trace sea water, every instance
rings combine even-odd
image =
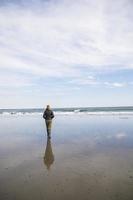
[[[53,112],[54,111],[56,115],[74,115],[72,114],[81,115],[133,115],[133,108],[132,106],[128,106],[126,107],[83,107],[65,108],[53,108]],[[0,109],[0,115],[42,115],[44,109],[40,108],[31,108],[27,109],[22,108],[24,109]]]

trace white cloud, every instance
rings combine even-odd
[[[81,85],[95,86],[99,86],[111,88],[121,88],[125,87],[129,85],[132,85],[132,82],[112,82],[114,81],[109,82],[107,81],[105,82],[101,80],[99,80],[95,77],[90,75],[86,78],[87,77],[79,78],[74,78],[73,80],[69,81],[70,84]]]
[[[127,84],[123,83],[120,83],[114,82],[112,85],[112,86],[117,87],[123,87]]]
[[[0,50],[2,57],[0,64],[0,68],[12,69],[20,71],[24,70],[28,73],[43,76],[80,76],[80,71],[85,68],[102,70],[106,68],[110,69],[127,68],[131,69],[133,65],[133,49],[132,44],[133,40],[132,11],[131,9],[132,3],[125,0],[116,2],[103,0],[99,2],[98,0],[92,1],[88,0],[78,1],[59,1],[55,3],[52,1],[39,7],[42,4],[36,4],[36,8],[32,5],[28,8],[15,6],[1,7],[0,10]]]
[[[29,105],[33,99],[31,93],[39,98],[38,102],[41,101],[40,95],[44,93],[50,96],[56,93],[63,96],[63,92],[76,90],[78,95],[82,87],[86,85],[91,86],[114,88],[122,88],[128,86],[132,86],[131,80],[125,77],[120,79],[115,76],[114,78],[98,75],[103,73],[118,70],[133,69],[133,24],[132,26],[133,16],[132,11],[133,5],[131,1],[125,0],[120,0],[116,1],[110,0],[76,0],[58,0],[42,1],[22,0],[21,3],[17,1],[11,1],[3,6],[1,1],[0,4],[0,85],[0,93],[3,99],[1,105],[5,100],[5,96],[18,96],[21,92],[21,96],[26,95],[18,100],[10,99],[14,106],[16,101],[18,106],[25,98],[25,105],[28,100],[26,97],[29,90]],[[131,93],[129,98],[125,95],[126,101],[129,104],[128,98],[132,102]],[[63,87],[54,93],[55,88],[59,88],[61,84]],[[48,88],[48,82],[53,91]],[[74,104],[75,102],[74,91],[73,93]],[[32,92],[33,86],[36,91]],[[61,100],[57,100],[62,104],[62,97]],[[103,94],[105,102],[106,100],[105,96]],[[8,98],[6,105],[8,107]],[[16,91],[20,88],[20,92]],[[64,97],[64,102],[67,100]],[[92,105],[94,100],[93,98]]]
[[[98,81],[97,81],[95,77],[91,75],[90,75],[86,78],[87,77],[81,78],[76,78],[78,79],[74,78],[73,80],[69,81],[70,84],[83,85],[97,85],[102,84]]]
[[[13,87],[17,88],[31,86],[33,85],[32,80],[25,78],[24,77],[19,75],[20,76],[11,74],[9,75],[11,76],[7,75],[9,76],[1,74],[0,77],[0,87],[6,87],[10,88]],[[8,92],[9,94],[9,91]]]
[[[120,82],[104,82],[103,84],[108,87],[118,88],[125,87],[130,83]]]

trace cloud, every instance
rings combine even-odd
[[[79,78],[76,79],[75,77],[74,79],[69,81],[68,83],[72,84],[81,85],[99,85],[100,83],[101,82],[97,81],[95,77],[91,75],[87,76],[89,77]]]
[[[86,85],[87,87],[87,85],[90,86],[98,86],[102,87],[115,88],[121,88],[125,87],[129,85],[132,85],[132,82],[122,82],[104,81],[98,78],[98,79],[94,76],[90,75],[87,77],[79,78],[75,78],[67,83],[72,84],[84,86]]]
[[[80,72],[85,69],[92,70],[90,69],[102,70],[107,68],[108,70],[112,69],[116,70],[120,68],[123,69],[127,68],[129,69],[133,69],[133,60],[132,55],[133,51],[132,42],[132,34],[133,30],[132,23],[132,14],[131,10],[132,4],[130,1],[118,1],[115,3],[112,1],[103,1],[94,0],[96,1],[85,0],[79,1],[48,1],[44,3],[40,0],[38,4],[33,1],[28,1],[27,5],[25,0],[20,5],[12,4],[8,4],[0,7],[0,52],[2,56],[0,63],[0,68],[20,71],[25,70],[27,73],[40,76],[52,76],[57,77],[66,76],[80,76]]]
[[[7,74],[5,75],[1,74],[0,77],[0,88],[3,87],[7,88],[6,87],[10,88],[13,87],[17,88],[30,86],[34,85],[32,82],[32,80],[23,77],[23,76],[10,74],[10,76],[7,76]]]
[[[120,83],[114,82],[112,85],[112,86],[117,87],[125,87],[127,85],[124,83]]]
[[[103,84],[108,87],[119,88],[125,87],[129,84],[128,83],[122,82],[104,82]]]
[[[0,88],[3,99],[11,94],[18,96],[24,96],[22,102],[25,97],[25,105],[28,100],[30,103],[33,99],[31,93],[41,101],[40,95],[44,93],[51,97],[54,94],[62,95],[67,92],[73,99],[74,104],[76,98],[73,94],[81,95],[81,88],[87,86],[100,88],[117,88],[121,90],[133,85],[131,77],[124,75],[126,70],[132,73],[133,67],[133,34],[133,27],[132,23],[133,19],[133,12],[132,14],[133,5],[132,1],[128,0],[109,1],[103,0],[43,0],[20,0],[22,1],[13,0],[11,1],[0,1],[0,53],[1,57],[0,62]],[[94,89],[92,98],[98,99]],[[57,100],[63,105],[62,98]],[[14,105],[17,100],[12,99],[12,101]],[[59,92],[54,89],[59,87]],[[28,90],[30,98],[26,99],[28,95]],[[109,75],[113,72],[114,77]],[[119,77],[119,71],[122,77],[124,78]],[[131,101],[132,102],[131,94],[129,92]],[[86,101],[82,99],[83,104]],[[118,98],[115,96],[114,101]],[[128,99],[126,95],[123,96]],[[104,99],[106,99],[104,94]]]

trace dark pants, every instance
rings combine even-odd
[[[52,121],[53,120],[45,120],[47,130],[47,134],[50,135],[51,133]]]

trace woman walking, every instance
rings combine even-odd
[[[50,140],[51,137],[51,133],[52,119],[54,118],[54,114],[49,105],[48,104],[44,112],[43,117],[45,120],[47,131],[47,135]]]

